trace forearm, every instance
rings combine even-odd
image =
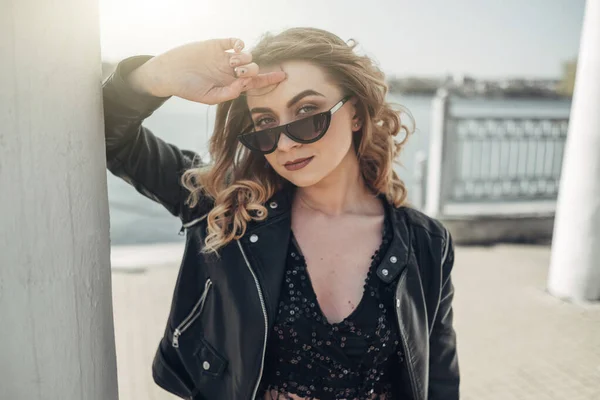
[[[138,56],[126,59],[119,63],[116,69],[103,84],[103,100],[107,158],[109,159],[130,139],[137,134],[141,127],[143,120],[148,117],[168,99],[145,94],[139,92],[140,88],[134,88],[129,81],[129,75],[152,57],[148,56]]]
[[[124,78],[126,82],[132,90],[141,95],[153,97],[163,97],[158,93],[157,88],[163,86],[163,82],[167,78],[156,72],[156,69],[152,67],[157,63],[160,64],[161,62],[160,58],[144,56],[140,60],[147,59],[145,62],[129,72]]]
[[[180,215],[185,194],[180,184],[181,174],[190,167],[197,156],[194,152],[181,150],[177,147],[162,140],[141,124],[148,117],[168,99],[140,93],[129,83],[128,78],[133,71],[149,59],[146,55],[127,59],[118,64],[116,71],[104,82],[103,92],[105,135],[107,166],[110,171],[132,185],[142,194],[162,204],[174,215]]]

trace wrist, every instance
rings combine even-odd
[[[156,97],[167,97],[167,94],[161,93],[160,86],[161,74],[157,73],[153,68],[152,63],[153,59],[148,60],[148,61],[132,71],[126,78],[126,80],[131,89],[140,94],[153,96]]]

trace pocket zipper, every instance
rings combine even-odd
[[[204,290],[200,298],[190,313],[178,326],[173,332],[172,345],[175,349],[179,347],[179,338],[196,320],[201,314],[207,297],[210,289],[212,286],[212,282],[210,278],[206,280]]]

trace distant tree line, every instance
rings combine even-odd
[[[566,96],[572,96],[573,94],[575,82],[577,66],[577,60],[571,60],[563,63],[563,73],[561,81],[558,87],[559,92]]]
[[[425,95],[434,95],[438,89],[444,88],[455,95],[466,97],[509,97],[548,98],[571,97],[573,93],[577,63],[576,59],[563,63],[563,73],[561,79],[536,79],[516,78],[493,80],[477,79],[470,76],[449,76],[442,78],[405,77],[389,77],[387,81],[390,93]]]

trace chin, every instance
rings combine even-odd
[[[288,171],[286,171],[286,174],[282,174],[283,177],[297,187],[309,187],[314,185],[321,181],[325,176],[315,176],[315,174],[305,173],[298,173],[300,172],[291,173]]]

